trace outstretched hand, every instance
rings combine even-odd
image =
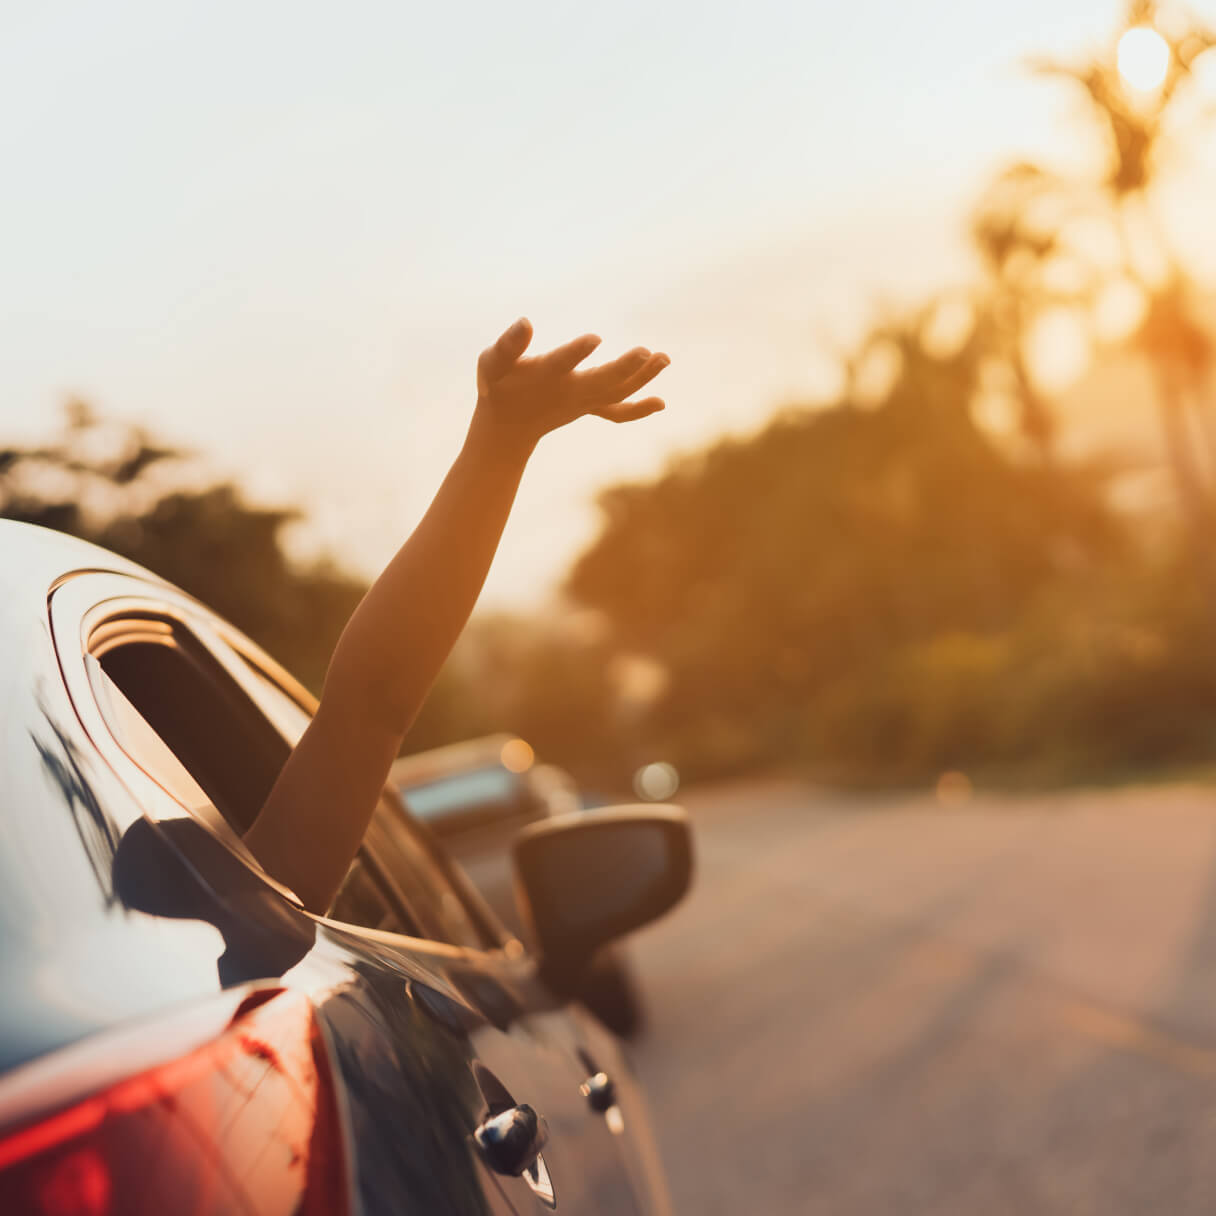
[[[671,362],[666,355],[638,347],[607,363],[579,371],[579,367],[601,343],[600,337],[588,333],[540,356],[523,357],[533,335],[531,323],[522,317],[479,357],[477,372],[477,415],[531,445],[545,434],[589,413],[618,423],[637,420],[664,409],[664,401],[656,396],[633,401],[627,399],[652,380]]]

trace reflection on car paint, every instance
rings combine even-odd
[[[106,902],[114,900],[111,878],[111,864],[120,836],[119,826],[105,810],[85,772],[81,751],[45,708],[40,708],[51,737],[41,736],[30,730],[29,736],[46,774],[58,789],[71,814],[72,821],[80,838],[84,853],[93,870]]]
[[[285,903],[200,825],[189,819],[163,821],[155,825],[141,818],[124,833],[114,860],[115,888],[127,907],[163,917],[206,921],[220,931],[226,948],[217,962],[218,978],[224,987],[286,972],[305,956],[315,940],[314,922]]]
[[[221,1213],[240,1209],[266,1216],[341,1216],[347,1209],[344,1151],[329,1066],[307,1001],[299,995],[272,989],[249,996],[223,1032],[184,1054],[121,1080],[0,1139],[0,1210],[76,1213],[149,1212]]]
[[[469,1135],[481,1099],[471,1074],[471,1054],[465,1033],[445,1027],[376,967],[356,962],[353,968],[361,982],[336,993],[319,1006],[318,1014],[329,1032],[334,1064],[342,1078],[353,1142],[358,1145],[360,1164],[360,1200],[368,1216],[400,1212],[400,1196],[408,1195],[414,1210],[436,1214],[493,1212]]]

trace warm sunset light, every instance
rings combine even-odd
[[[1062,0],[556,4],[143,0],[0,0],[0,661],[0,1214],[464,1212],[622,1216],[648,1212],[1216,1214],[1216,161],[1216,0]]]
[[[504,767],[514,773],[521,773],[527,771],[534,762],[534,753],[532,748],[524,739],[514,738],[504,743],[499,756]]]
[[[1168,70],[1171,52],[1168,44],[1160,34],[1150,27],[1141,26],[1128,29],[1119,40],[1117,58],[1119,72],[1124,81],[1131,87],[1142,92],[1151,92],[1163,84]]]

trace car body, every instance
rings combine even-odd
[[[440,747],[400,758],[391,771],[390,782],[410,811],[438,836],[449,855],[457,861],[498,918],[520,941],[529,942],[529,930],[516,905],[511,845],[523,829],[541,820],[583,809],[574,778],[557,766],[536,763],[534,749],[520,737],[502,733]],[[643,1028],[644,1012],[638,984],[620,944],[611,944],[601,949],[585,969],[576,992],[583,1004],[617,1035],[630,1039]]]
[[[579,825],[554,824],[520,847],[520,868],[546,929],[543,957],[521,949],[387,789],[337,898],[324,916],[310,913],[249,854],[240,839],[314,706],[310,696],[257,647],[195,600],[113,554],[34,526],[0,521],[0,1211],[75,1213],[175,1212],[390,1213],[666,1212],[668,1206],[642,1099],[611,1034],[555,992],[546,963],[587,948],[550,908],[569,900],[563,854],[580,864]],[[690,867],[676,818],[663,828],[674,880],[597,930],[609,935],[642,922],[679,897]],[[593,826],[622,857],[650,826],[626,810]],[[605,870],[604,892],[621,884]]]

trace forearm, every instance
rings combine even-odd
[[[308,908],[322,912],[330,903],[362,838],[403,737],[477,600],[507,518],[532,446],[499,434],[476,415],[465,442],[428,512],[351,616],[331,660],[317,714],[294,750],[258,818],[245,835],[246,843],[270,873],[294,889]]]
[[[531,441],[496,426],[478,410],[458,456],[423,519],[360,603],[343,633],[330,663],[321,700],[322,711],[337,709],[399,739],[409,727],[474,606],[485,581],[533,445]]]
[[[575,370],[599,343],[589,334],[534,359],[521,358],[531,338],[531,325],[521,319],[481,355],[478,364],[478,405],[463,447],[423,520],[358,606],[343,633],[330,664],[318,712],[292,752],[257,819],[245,835],[247,845],[270,873],[296,890],[306,907],[320,912],[328,906],[358,848],[402,740],[474,606],[490,566],[531,451],[542,435],[591,411],[615,422],[633,421],[663,408],[661,399],[625,400],[666,366],[667,359],[639,347],[609,363],[584,371]]]

